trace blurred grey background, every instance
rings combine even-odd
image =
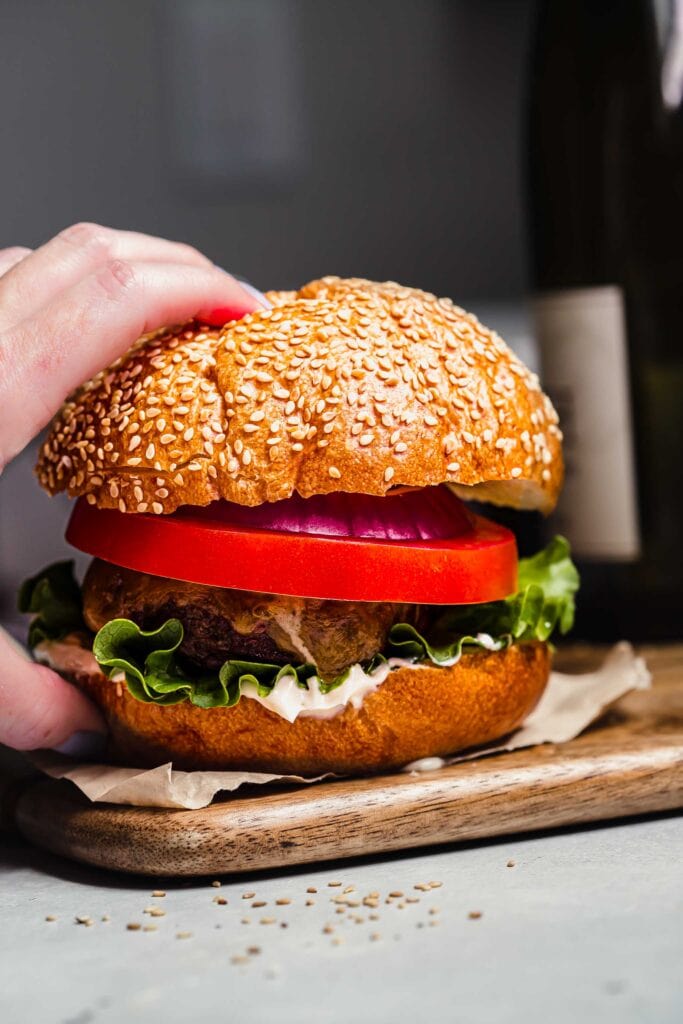
[[[325,273],[397,280],[448,295],[469,306],[529,358],[527,325],[519,302],[526,286],[520,157],[524,65],[530,19],[529,0],[0,0],[0,245],[37,245],[69,223],[86,219],[190,241],[223,266],[264,287],[292,287]],[[34,444],[0,476],[0,613],[11,614],[17,581],[68,551],[62,539],[69,503],[45,496],[33,479]]]

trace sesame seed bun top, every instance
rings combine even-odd
[[[52,494],[64,490],[72,496],[84,495],[99,508],[117,507],[126,512],[171,513],[180,505],[203,505],[220,498],[247,505],[338,490],[380,495],[396,485],[425,486],[448,482],[461,496],[547,512],[554,507],[562,480],[561,435],[556,414],[537,381],[495,333],[446,299],[395,284],[329,278],[308,284],[298,292],[269,292],[273,309],[257,311],[219,331],[194,324],[143,338],[122,358],[76,391],[61,409],[42,448],[37,468],[40,483]]]

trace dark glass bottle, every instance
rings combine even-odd
[[[578,604],[577,634],[591,639],[662,639],[683,637],[683,2],[646,0],[548,0],[539,4],[532,51],[529,98],[528,193],[536,319],[545,384],[557,404],[566,434],[567,484],[555,524],[572,540],[584,580]]]

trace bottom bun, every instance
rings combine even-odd
[[[537,704],[549,677],[550,653],[546,643],[515,644],[500,652],[477,651],[464,654],[455,666],[444,668],[431,665],[397,668],[367,697],[358,711],[349,704],[336,718],[324,719],[300,716],[292,723],[245,697],[233,708],[200,709],[188,702],[166,707],[137,701],[121,682],[113,682],[100,673],[68,675],[101,707],[111,730],[111,756],[119,763],[137,767],[155,766],[170,761],[179,769],[243,769],[284,774],[360,774],[396,768],[427,756],[443,756],[496,739],[514,730]]]

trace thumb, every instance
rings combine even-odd
[[[94,705],[78,690],[49,668],[33,663],[24,651],[0,628],[0,743],[18,750],[30,750],[43,748],[58,749],[77,756],[86,754],[86,738],[90,739],[90,753],[94,752],[98,738],[104,746],[105,723]]]

